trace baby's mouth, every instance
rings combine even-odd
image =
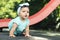
[[[27,15],[24,16],[27,17]]]

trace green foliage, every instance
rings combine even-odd
[[[59,30],[60,28],[60,5],[47,17],[47,18],[40,22],[34,25],[31,25],[35,27],[31,27],[35,29],[40,29],[53,30]],[[31,1],[30,2],[30,15],[32,15],[39,11],[41,9],[45,6],[45,4],[49,2],[49,0],[40,0],[42,1],[37,0],[33,0]]]
[[[16,7],[18,3],[19,4],[22,0],[0,0],[0,18],[14,18],[18,15],[16,15],[16,11],[14,10],[16,10],[15,5]]]
[[[42,1],[36,0],[32,0],[28,3],[30,3],[30,15],[32,15],[39,11],[40,10],[45,6],[45,4],[49,2],[51,0],[40,0]]]

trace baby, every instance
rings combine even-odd
[[[19,7],[17,11],[18,17],[16,17],[16,18],[11,20],[8,25],[9,29],[9,36],[12,37],[16,37],[16,35],[19,35],[24,34],[25,37],[29,37],[30,36],[29,33],[29,18],[28,20],[29,14],[29,4],[27,3],[22,3],[24,4],[20,4]]]

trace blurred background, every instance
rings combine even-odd
[[[16,17],[17,17],[17,8],[18,8],[20,3],[28,2],[30,5],[30,16],[33,15],[44,7],[50,0],[0,0],[0,19],[12,19]],[[30,26],[30,29],[40,30],[44,30],[55,31],[60,31],[60,4],[49,16],[42,21],[36,24]]]

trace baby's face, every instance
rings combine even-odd
[[[28,7],[24,7],[22,8],[21,8],[19,16],[22,18],[24,18],[24,19],[29,17],[29,8]]]

